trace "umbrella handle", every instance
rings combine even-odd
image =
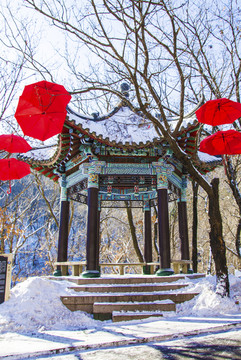
[[[11,180],[9,180],[9,190],[7,190],[7,194],[11,194]]]

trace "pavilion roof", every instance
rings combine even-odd
[[[113,146],[138,148],[152,145],[161,140],[156,131],[153,123],[140,113],[135,113],[125,104],[121,103],[109,113],[100,117],[98,113],[96,113],[91,116],[80,115],[69,109],[66,121],[70,126],[76,127],[83,133],[95,139]],[[184,119],[182,127],[179,132],[180,134],[184,130],[186,130],[195,123],[197,123],[196,116],[192,114]],[[169,121],[170,126],[173,131],[178,120],[171,118],[167,121]]]
[[[68,157],[72,157],[77,155],[81,141],[86,136],[108,146],[131,149],[138,149],[152,147],[165,141],[165,139],[159,137],[153,124],[140,113],[134,113],[125,103],[121,103],[109,113],[101,116],[97,113],[92,114],[91,116],[78,114],[67,106],[67,114],[62,133],[44,142],[35,141],[31,144],[32,150],[20,156],[21,159],[29,163],[32,167],[55,180],[58,180],[58,175],[54,174],[54,170],[59,163]],[[196,144],[197,134],[200,125],[197,120],[195,114],[196,109],[184,118],[182,126],[177,135],[177,141],[182,149],[192,157],[202,172],[207,172],[211,170],[220,162],[219,158],[205,154],[205,156],[197,152]],[[168,118],[171,130],[175,128],[178,118]]]

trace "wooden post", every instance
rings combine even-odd
[[[91,278],[100,276],[99,265],[99,211],[98,209],[99,175],[95,173],[91,172],[88,178],[88,212],[87,231],[86,254],[86,270],[82,274],[83,277]]]
[[[172,165],[167,164],[163,159],[159,159],[158,163],[153,163],[153,165],[156,169],[157,177],[157,185],[158,207],[158,217],[159,239],[160,263],[160,268],[155,275],[162,276],[166,276],[171,275],[175,272],[171,268],[170,240],[169,227],[168,197],[168,184],[167,175],[171,173],[174,169]]]
[[[161,268],[165,271],[169,270],[171,266],[170,247],[169,221],[168,206],[168,198],[167,189],[159,189],[158,192],[158,213],[159,235],[159,240],[160,260],[160,264]]]
[[[66,181],[66,177],[64,173],[62,176],[61,193],[60,213],[59,228],[58,247],[57,262],[63,262],[67,261],[68,251],[68,236],[69,214],[69,203],[67,195]],[[54,273],[55,276],[60,276],[62,275],[60,266],[56,266],[58,267]]]
[[[101,212],[100,207],[98,207],[97,218],[97,232],[96,249],[96,263],[98,267],[99,272],[100,270],[99,260],[100,254],[100,239],[101,241],[100,236],[100,216]]]
[[[148,201],[144,203],[144,251],[144,259],[146,263],[151,263],[152,261],[152,232],[151,219],[151,215],[150,202]],[[146,264],[143,268],[143,273],[146,274],[151,274],[151,266]]]

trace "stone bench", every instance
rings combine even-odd
[[[117,267],[119,270],[119,274],[124,276],[125,272],[125,268],[135,266],[141,266],[142,268],[145,266],[150,266],[150,274],[154,274],[157,266],[161,265],[157,262],[152,262],[144,263],[138,262],[134,262],[132,263],[101,263],[99,264],[101,269],[105,267]],[[68,274],[68,268],[71,267],[73,276],[78,276],[84,271],[86,264],[86,262],[76,261],[68,261],[64,262],[55,262],[54,265],[56,266],[60,266],[62,276],[67,276]],[[171,261],[173,268],[175,274],[183,273],[187,274],[189,266],[193,264],[191,260],[173,260]]]
[[[124,275],[125,273],[125,269],[126,267],[139,266],[144,267],[142,266],[146,265],[145,263],[135,262],[137,263],[132,262],[134,263],[101,263],[100,266],[101,268],[106,267],[118,267],[119,269],[119,273],[120,275]]]
[[[72,275],[74,276],[78,276],[83,272],[86,265],[86,262],[76,261],[67,261],[65,262],[55,262],[54,265],[56,266],[60,266],[62,276],[65,276],[69,275],[68,270],[69,267],[71,267],[72,271]]]
[[[172,260],[171,263],[173,267],[174,273],[177,274],[182,273],[187,274],[189,269],[190,265],[192,266],[192,260]]]
[[[74,261],[68,261],[64,262],[55,262],[54,265],[56,266],[60,266],[62,276],[67,276],[68,274],[68,268],[71,267],[73,276],[78,276],[83,272],[86,265],[86,262]],[[119,272],[120,276],[125,274],[125,269],[126,267],[137,266],[142,266],[142,267],[147,264],[144,263],[101,263],[99,268],[110,267],[117,267],[119,268]]]

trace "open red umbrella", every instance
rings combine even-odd
[[[223,154],[230,155],[241,154],[241,133],[237,131],[233,130],[229,130],[225,131],[219,131],[210,136],[207,137],[201,141],[199,150],[202,152],[207,153],[211,155],[225,155]]]
[[[7,159],[1,159],[0,162],[0,180],[7,180],[20,179],[29,174],[30,174],[30,165],[22,161],[18,160],[14,158],[9,158]]]
[[[25,86],[23,93],[20,97],[15,116],[24,134],[43,141],[61,132],[67,114],[66,107],[70,100],[71,96],[62,85],[57,84],[45,81],[41,81],[30,85]]]
[[[10,153],[24,153],[32,149],[31,147],[25,139],[19,136],[12,134],[2,134],[4,135],[0,135],[0,150],[2,150],[6,151]]]
[[[199,122],[210,125],[215,126],[224,124],[228,124],[232,123],[241,116],[241,103],[235,102],[231,100],[224,98],[220,98],[222,99],[209,100],[196,111],[196,115]]]
[[[14,158],[10,158],[6,159],[0,159],[0,180],[9,180],[9,188],[8,194],[12,193],[11,192],[11,183],[10,181],[16,179],[20,179],[29,174],[30,174],[30,165],[22,161],[18,160]]]

